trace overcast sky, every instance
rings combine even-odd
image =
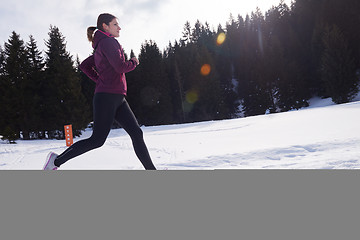
[[[128,55],[132,48],[137,56],[140,52],[141,44],[146,40],[152,40],[157,43],[161,51],[170,43],[180,39],[185,22],[189,21],[192,27],[198,18],[202,23],[208,22],[215,30],[220,23],[224,26],[231,12],[235,17],[239,14],[245,16],[255,10],[257,6],[264,11],[269,9],[274,5],[279,4],[280,0],[221,0],[217,1],[211,0],[29,0],[3,0],[7,4],[1,4],[0,13],[0,44],[2,48],[13,31],[19,34],[25,42],[29,42],[29,34],[33,35],[40,50],[47,50],[43,41],[48,40],[49,25],[57,26],[66,39],[68,51],[74,56],[78,55],[81,61],[92,52],[91,44],[86,39],[86,30],[88,26],[96,26],[97,17],[101,13],[107,12],[117,16],[122,30],[118,39]],[[285,3],[290,4],[292,0],[285,0]]]

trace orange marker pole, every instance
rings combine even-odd
[[[73,140],[72,125],[66,125],[64,126],[65,134],[66,142],[66,146],[69,147],[73,144]]]

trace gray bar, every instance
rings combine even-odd
[[[91,239],[162,240],[230,240],[234,239],[259,240],[264,239],[289,240],[321,240],[358,239],[360,235],[360,197],[360,173],[356,170],[216,170],[212,171],[62,171],[53,172],[33,171],[0,171],[0,238],[6,240],[35,239],[39,240],[76,239]]]

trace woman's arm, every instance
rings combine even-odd
[[[103,47],[102,46],[102,51],[115,71],[119,73],[127,73],[134,70],[137,66],[137,62],[133,60],[127,61],[125,61],[125,59],[121,51],[120,46],[114,39],[109,38],[102,41]]]
[[[97,82],[99,77],[99,76],[95,69],[95,64],[94,55],[92,55],[86,59],[81,63],[79,67],[89,78],[95,82]]]

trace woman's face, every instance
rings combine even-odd
[[[103,29],[107,32],[111,34],[111,35],[115,37],[119,37],[120,35],[120,31],[121,29],[118,22],[116,18],[115,18],[108,24],[110,25],[105,25],[107,24],[103,23]]]

